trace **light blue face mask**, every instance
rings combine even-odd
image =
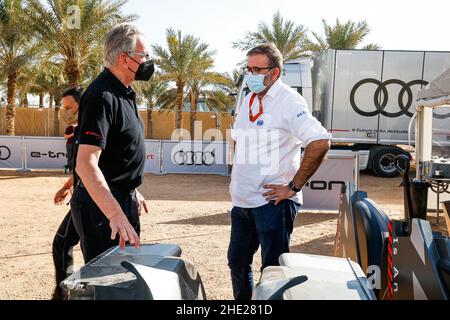
[[[267,87],[264,83],[265,75],[263,74],[259,74],[253,75],[255,74],[250,74],[246,76],[246,82],[250,90],[254,93],[258,94],[265,90]]]

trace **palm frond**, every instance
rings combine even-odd
[[[334,25],[330,25],[325,19],[322,19],[323,33],[324,37],[320,36],[318,33],[312,32],[313,40],[308,39],[307,44],[307,49],[312,52],[319,53],[324,51],[329,48],[334,49],[353,49],[358,48],[370,31],[367,21],[356,22],[349,20],[343,23],[341,23],[337,18]],[[361,48],[365,50],[375,50],[379,48],[379,46],[372,44],[365,46]]]
[[[307,50],[305,46],[307,41],[306,28],[302,25],[296,25],[294,21],[290,20],[285,20],[281,15],[279,11],[274,13],[270,26],[263,21],[258,24],[256,32],[248,32],[243,39],[232,43],[234,48],[246,51],[260,44],[270,42],[274,43],[283,55],[284,60],[289,60],[298,58],[304,55]]]
[[[128,0],[109,0],[105,1],[91,0],[47,0],[47,7],[39,0],[27,0],[28,8],[26,16],[27,24],[33,28],[45,43],[47,50],[65,64],[65,74],[69,81],[79,83],[92,78],[92,74],[99,69],[102,63],[101,54],[105,35],[114,25],[124,22],[130,22],[136,19],[136,15],[124,15],[120,12]],[[79,25],[72,26],[71,22],[73,12],[67,9],[76,4],[79,9]]]

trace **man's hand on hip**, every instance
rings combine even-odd
[[[271,190],[269,191],[263,194],[263,195],[267,201],[275,201],[275,205],[278,205],[281,201],[292,198],[296,193],[292,190],[290,189],[288,185],[274,185],[270,184],[264,186],[264,190],[265,189]]]

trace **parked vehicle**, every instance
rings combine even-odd
[[[413,116],[417,93],[433,79],[450,67],[450,52],[401,51],[381,50],[370,51],[362,50],[334,50],[330,49],[313,59],[304,58],[286,62],[282,78],[285,83],[295,88],[306,100],[313,114],[333,135],[333,149],[352,150],[360,154],[360,170],[369,169],[379,176],[392,177],[399,175],[392,159],[399,154],[410,154],[400,146],[408,144],[408,127]],[[434,116],[437,120],[436,129],[450,127],[450,115],[436,112]],[[237,107],[241,104],[246,94],[245,80],[237,100]]]

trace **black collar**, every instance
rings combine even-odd
[[[126,87],[109,69],[105,67],[102,73],[104,76],[118,91],[126,96],[134,99],[136,95],[134,91],[131,87]]]

